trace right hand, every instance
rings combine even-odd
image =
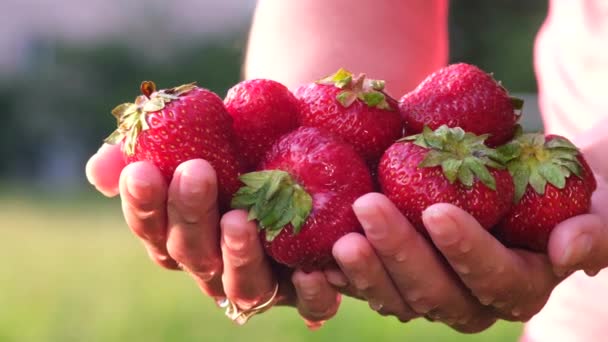
[[[276,282],[280,284],[277,304],[295,306],[310,328],[318,328],[323,321],[335,316],[341,298],[336,290],[327,282],[322,272],[305,273],[300,271],[291,272],[271,264],[265,255],[259,239],[256,224],[248,221],[246,212],[237,210],[226,213],[220,220],[217,203],[217,188],[216,173],[207,161],[200,159],[187,161],[178,166],[171,182],[167,184],[159,170],[150,162],[137,162],[126,165],[119,146],[104,145],[89,160],[86,167],[87,178],[103,195],[110,197],[120,194],[125,220],[135,235],[141,239],[151,259],[160,266],[173,270],[183,269],[191,274],[203,292],[217,301],[227,298],[236,303],[241,308],[246,309],[266,300],[273,293]]]

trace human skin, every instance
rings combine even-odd
[[[270,294],[276,281],[281,283],[280,303],[295,306],[310,327],[315,328],[335,314],[340,302],[336,290],[368,301],[371,307],[384,315],[393,315],[404,321],[423,316],[447,324],[462,332],[483,331],[497,319],[525,320],[542,308],[553,288],[571,271],[583,268],[592,274],[606,265],[608,241],[605,214],[599,211],[608,205],[604,182],[594,196],[592,213],[573,218],[559,225],[551,236],[548,256],[505,248],[466,213],[454,206],[440,204],[427,208],[423,218],[433,242],[421,237],[382,194],[368,194],[359,199],[353,207],[365,230],[367,238],[360,235],[347,235],[334,246],[334,255],[341,268],[308,274],[297,271],[292,274],[276,272],[264,256],[257,238],[256,227],[239,211],[228,212],[220,220],[214,199],[217,191],[214,170],[203,160],[188,161],[178,168],[171,184],[165,184],[154,165],[141,162],[125,166],[117,147],[104,145],[87,163],[87,177],[101,192],[109,196],[121,194],[125,219],[135,234],[141,238],[152,259],[164,268],[177,269],[179,263],[189,272],[207,295],[217,298],[227,297],[243,307],[250,307]],[[260,0],[253,23],[245,66],[245,78],[272,78],[293,87],[330,73],[343,66],[355,72],[363,71],[375,78],[387,80],[389,92],[396,97],[413,88],[424,76],[445,64],[447,59],[446,17],[447,0],[383,1],[359,0],[354,7],[351,1],[306,0],[302,1]],[[600,154],[603,145],[576,138],[595,169],[602,170]],[[578,237],[587,233],[592,243],[586,247]]]

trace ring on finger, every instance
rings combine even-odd
[[[274,288],[273,292],[270,298],[262,303],[258,304],[253,307],[249,309],[243,309],[239,308],[237,304],[229,299],[225,299],[219,303],[219,307],[227,309],[225,311],[225,315],[234,322],[239,325],[244,325],[253,316],[264,312],[271,308],[276,302],[279,291],[279,284],[277,283]]]

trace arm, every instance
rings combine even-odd
[[[343,67],[357,73],[364,72],[376,79],[384,79],[387,83],[389,93],[398,98],[417,85],[424,77],[447,63],[448,46],[447,33],[447,0],[380,1],[372,0],[353,1],[349,0],[310,0],[304,1],[260,0],[253,21],[245,64],[245,78],[271,78],[282,82],[292,88],[306,82],[314,81]]]

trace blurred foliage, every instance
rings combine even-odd
[[[143,80],[153,80],[162,88],[195,81],[223,96],[226,90],[239,80],[242,50],[231,45],[234,40],[223,40],[178,50],[164,59],[148,58],[126,45],[108,44],[85,46],[70,45],[59,42],[45,45],[41,54],[44,58],[33,58],[26,71],[0,88],[0,104],[8,114],[0,128],[0,155],[4,161],[0,166],[0,176],[13,175],[28,176],[33,175],[27,171],[41,168],[39,155],[47,144],[60,136],[67,140],[80,143],[78,149],[90,152],[95,151],[105,137],[115,129],[115,122],[110,112],[113,107],[123,102],[132,102],[139,92],[139,83]]]
[[[518,92],[536,92],[536,83],[533,66],[533,57],[534,39],[546,16],[548,1],[510,0],[489,1],[485,0],[451,0],[449,24],[450,36],[450,62],[457,62],[461,61],[474,64],[489,72],[493,72],[498,79],[510,90]]]
[[[160,88],[195,81],[223,96],[228,88],[238,81],[243,54],[245,32],[237,32],[231,36],[218,38],[213,41],[190,44],[186,47],[174,44],[160,45],[163,54],[145,54],[126,44],[112,43],[91,43],[84,45],[72,45],[59,41],[34,40],[23,62],[22,71],[5,80],[0,80],[0,105],[3,110],[3,120],[0,126],[0,177],[16,177],[26,179],[46,174],[48,164],[59,158],[47,155],[60,145],[63,155],[81,153],[76,158],[80,168],[90,153],[96,150],[103,138],[113,130],[115,123],[109,113],[114,105],[131,100],[137,95],[139,82],[147,79],[154,80]],[[509,89],[517,91],[534,91],[536,86],[532,66],[532,51],[534,37],[546,13],[546,1],[517,1],[453,0],[450,9],[450,33],[452,61],[464,61],[476,64],[486,70],[494,72]]]

